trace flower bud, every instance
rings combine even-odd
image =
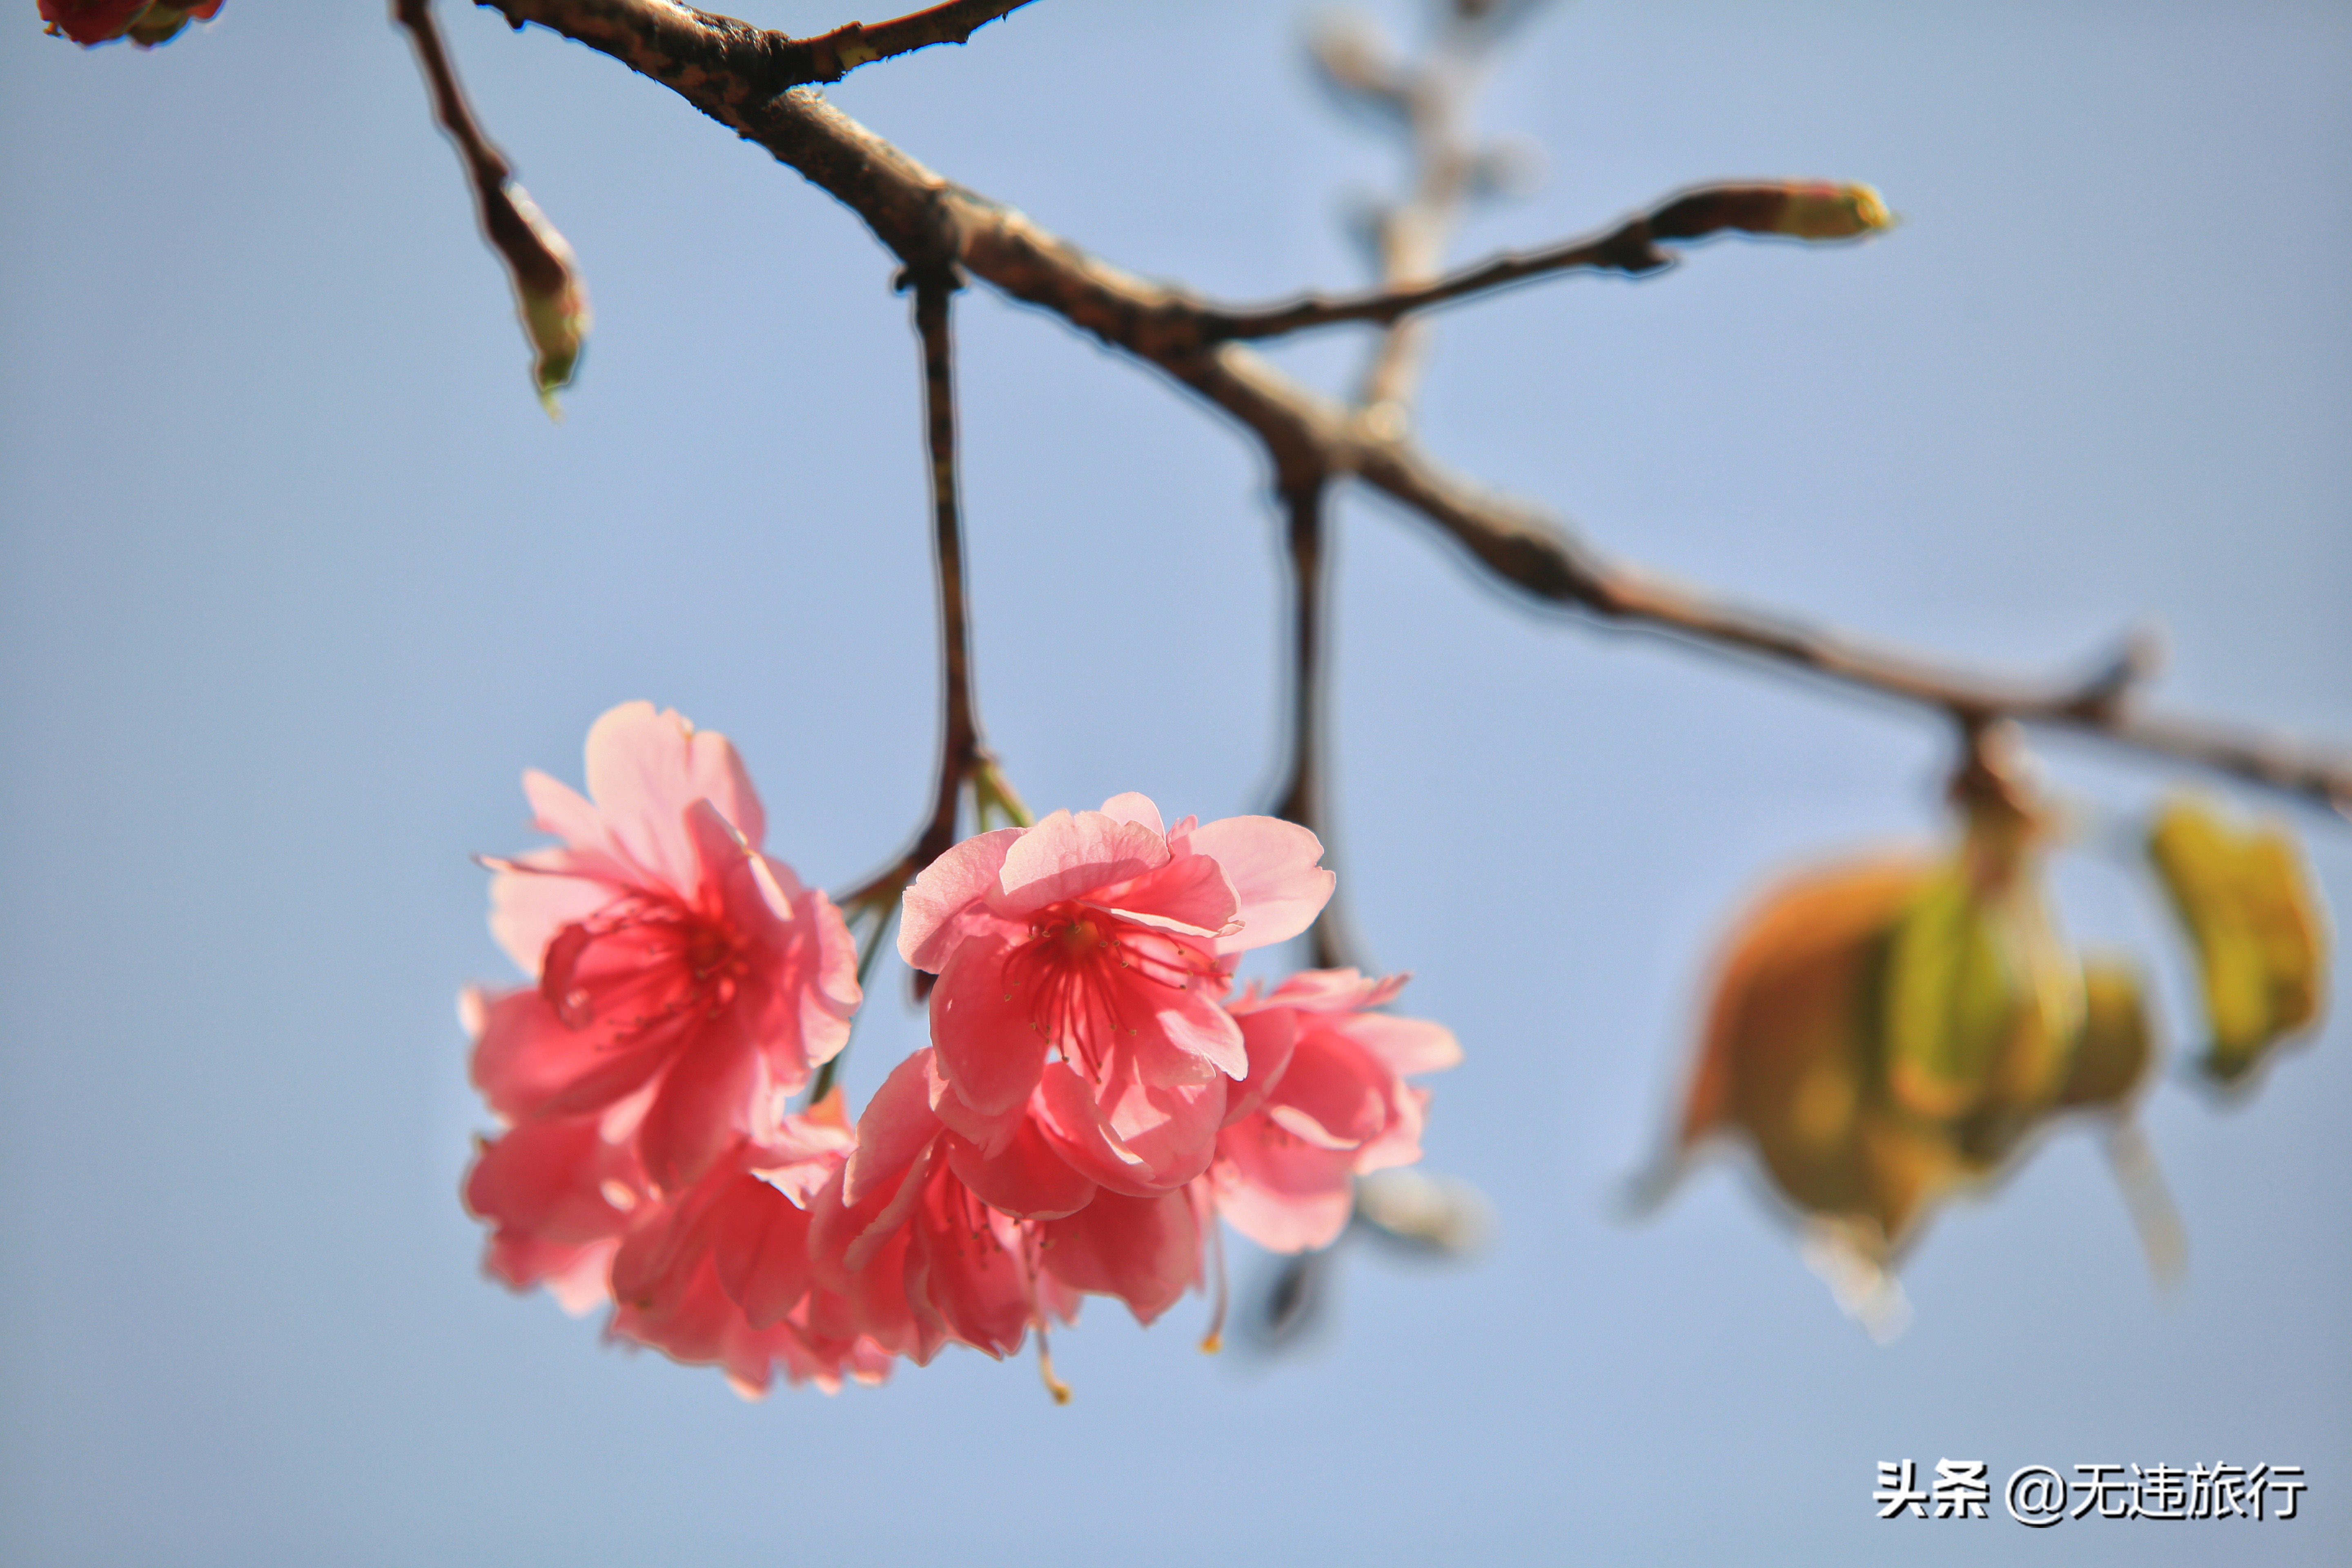
[[[1805,240],[1837,240],[1853,238],[1891,226],[1894,219],[1874,186],[1859,183],[1800,182],[1786,186],[1786,199],[1769,231]]]
[[[2148,837],[2147,850],[2196,952],[2211,1039],[2200,1066],[2208,1078],[2225,1085],[2243,1080],[2276,1042],[2315,1023],[2321,1010],[2326,960],[2326,921],[2292,838],[2275,826],[2238,830],[2198,801],[2180,799],[2161,811]]]
[[[593,319],[584,283],[580,279],[572,248],[519,184],[508,181],[495,190],[483,192],[483,221],[488,237],[508,264],[517,294],[519,314],[534,350],[533,385],[551,416],[561,416],[553,394],[572,381]]]
[[[142,47],[154,47],[177,35],[191,19],[208,19],[216,13],[223,0],[187,0],[187,4],[153,0],[39,0],[38,11],[50,35],[64,37],[86,47],[126,37]]]
[[[1660,208],[1649,220],[1650,237],[1658,240],[1695,240],[1727,230],[1791,237],[1810,241],[1832,241],[1857,238],[1890,226],[1894,219],[1874,188],[1864,184],[1806,181],[1713,185],[1692,190]]]

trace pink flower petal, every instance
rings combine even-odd
[[[907,1300],[904,1281],[910,1238],[903,1226],[877,1237],[855,1271],[845,1267],[841,1235],[856,1221],[846,1223],[836,1180],[812,1205],[810,1251],[818,1279],[802,1311],[812,1334],[851,1340],[864,1335],[888,1352],[925,1365],[944,1342],[944,1335],[919,1320]]]
[[[806,912],[802,916],[818,935],[818,946],[814,955],[813,989],[830,1004],[844,1023],[862,1005],[863,994],[857,976],[857,955],[855,942],[839,910],[822,889],[814,889],[796,896],[796,904]],[[824,1057],[811,1057],[820,1064],[834,1053],[829,1048]],[[772,868],[778,863],[768,861]]]
[[[843,1267],[853,1273],[871,1266],[872,1260],[906,1225],[919,1202],[934,1167],[940,1163],[936,1141],[927,1144],[894,1191],[883,1201],[878,1191],[852,1213],[870,1218],[841,1251]],[[820,1245],[813,1237],[813,1251]]]
[[[1044,1224],[1045,1266],[1066,1287],[1119,1297],[1141,1322],[1150,1323],[1181,1296],[1199,1276],[1202,1243],[1190,1196],[1180,1189],[1151,1197],[1129,1197],[1106,1191],[1076,1214]]]
[[[485,1251],[484,1271],[519,1291],[543,1285],[570,1316],[582,1317],[609,1299],[608,1268],[620,1244],[617,1237],[593,1244],[576,1246],[549,1242],[530,1237],[496,1235]]]
[[[1244,1014],[1236,1018],[1247,1055],[1248,1072],[1228,1093],[1224,1124],[1229,1126],[1256,1110],[1281,1079],[1288,1065],[1297,1037],[1297,1015],[1286,1007]]]
[[[562,1105],[563,1110],[582,1110],[622,1097],[638,1085],[660,1065],[661,1056],[653,1052],[616,1053],[601,1049],[602,1037],[565,1026],[534,985],[493,994],[476,994],[481,1025],[471,1065],[472,1079],[496,1113],[512,1121]]]
[[[1025,830],[1009,826],[976,836],[956,844],[923,869],[904,895],[898,942],[900,955],[911,967],[936,974],[958,943],[979,930],[1014,929],[986,910],[986,900],[998,889],[1000,873],[1008,853]]]
[[[750,1174],[733,1177],[719,1199],[713,1215],[713,1255],[721,1285],[753,1329],[765,1329],[780,1320],[803,1299],[814,1279],[808,1250],[809,1216],[770,1184]]]
[[[709,1216],[716,1190],[708,1188],[687,1193],[681,1201],[660,1204],[626,1238],[614,1259],[611,1279],[614,1299],[621,1306],[661,1314],[677,1311],[695,1285],[695,1275],[709,1271]],[[709,1284],[717,1290],[715,1275]]]
[[[701,912],[724,920],[740,941],[778,942],[796,915],[789,898],[759,858],[709,801],[698,799],[682,810],[681,824],[693,854],[695,871],[689,888],[703,897],[689,901],[703,906]]]
[[[1380,1135],[1390,1121],[1390,1091],[1395,1078],[1381,1062],[1332,1030],[1309,1028],[1298,1039],[1281,1086],[1270,1101],[1267,1113],[1297,1136],[1329,1148],[1356,1148]]]
[[[999,916],[1019,916],[1063,900],[1079,897],[1096,889],[1128,881],[1167,862],[1171,858],[1163,835],[1144,824],[1117,821],[1098,812],[1070,813],[1061,809],[1022,833],[1006,853],[1000,873],[1000,889],[988,902]]]
[[[961,1183],[942,1166],[932,1173],[922,1205],[909,1227],[913,1234],[904,1270],[908,1302],[960,1342],[998,1358],[1019,1350],[1033,1313],[1025,1266],[1019,1254],[1022,1243],[1015,1222],[990,1214],[976,1226]]]
[[[1094,1089],[1065,1062],[1046,1063],[1034,1103],[1041,1127],[1059,1155],[1089,1178],[1111,1190],[1132,1194],[1149,1194],[1161,1190],[1147,1161],[1119,1140],[1096,1100]]]
[[[1422,1156],[1420,1139],[1425,1125],[1431,1093],[1428,1089],[1408,1087],[1395,1097],[1393,1119],[1379,1136],[1366,1142],[1357,1152],[1352,1168],[1358,1175],[1417,1163]]]
[[[1308,1012],[1343,1012],[1372,1005],[1373,993],[1381,990],[1391,995],[1405,977],[1398,976],[1392,981],[1367,981],[1355,968],[1300,971],[1286,977],[1274,992],[1255,1003],[1263,1006],[1286,1006]]]
[[[1240,1026],[1231,1015],[1213,998],[1194,988],[1161,993],[1154,1020],[1168,1045],[1211,1066],[1230,1079],[1242,1079],[1250,1071],[1250,1062]]]
[[[1323,850],[1318,838],[1305,827],[1268,816],[1234,816],[1201,826],[1189,837],[1192,852],[1216,860],[1238,895],[1242,930],[1217,942],[1220,954],[1248,951],[1294,937],[1307,929],[1328,901],[1335,881],[1334,874],[1317,866]]]
[[[1214,937],[1232,924],[1238,908],[1238,898],[1217,861],[1196,856],[1173,860],[1129,882],[1088,895],[1089,900],[1122,916],[1150,925],[1202,937]]]
[[[491,880],[489,926],[494,938],[523,973],[538,977],[544,948],[562,926],[588,919],[622,894],[614,883],[568,872],[578,858],[561,850],[523,856],[513,860],[488,862],[498,868]]]
[[[928,1003],[938,1068],[957,1097],[980,1116],[995,1116],[1024,1103],[1036,1085],[1047,1047],[1046,1040],[1006,980],[1007,946],[998,939],[969,940],[954,949]]]
[[[706,799],[756,848],[764,837],[764,813],[731,745],[717,732],[699,732],[672,710],[656,713],[649,702],[631,702],[611,709],[592,725],[586,747],[586,777],[590,795],[607,823],[609,832],[636,863],[682,894],[692,888],[692,861],[681,826],[682,813],[698,799]]]
[[[983,1116],[962,1102],[938,1071],[936,1050],[927,1053],[931,1063],[928,1076],[929,1104],[942,1125],[982,1150],[984,1156],[992,1158],[1002,1152],[1017,1134],[1028,1117],[1027,1105],[1016,1106],[998,1114]]]
[[[1211,1177],[1220,1213],[1248,1238],[1276,1252],[1294,1252],[1326,1247],[1338,1239],[1352,1212],[1352,1154],[1297,1142],[1258,1118],[1228,1130],[1220,1139],[1220,1157]]]
[[[667,1054],[658,1048],[617,1050],[600,1058],[597,1066],[541,1101],[534,1114],[543,1116],[601,1113],[603,1132],[609,1142],[633,1137],[659,1088]]]
[[[712,1021],[666,1075],[639,1130],[639,1146],[649,1176],[664,1193],[679,1193],[701,1176],[718,1156],[747,1132],[752,1099],[763,1078],[761,1058],[740,1031],[730,1012]]]
[[[1160,813],[1152,800],[1139,792],[1126,792],[1105,801],[1100,814],[1117,822],[1139,824],[1165,838],[1166,834]]]
[[[1098,1186],[1063,1160],[1034,1122],[1024,1117],[1018,1131],[1001,1153],[990,1158],[980,1146],[951,1132],[941,1142],[949,1169],[982,1201],[996,1210],[1021,1219],[1059,1218],[1087,1205]]]
[[[622,853],[609,833],[604,818],[586,798],[554,778],[534,768],[523,773],[524,792],[533,813],[533,825],[541,831],[563,840],[574,852],[594,852],[612,859]]]
[[[1080,1077],[1065,1062],[1048,1063],[1034,1101],[1041,1126],[1060,1156],[1103,1186],[1132,1194],[1147,1194],[1180,1186],[1204,1170],[1214,1152],[1217,1129],[1223,1121],[1225,1080],[1220,1077],[1202,1084],[1166,1087],[1128,1082],[1108,1095]]]
[[[913,1053],[896,1067],[866,1104],[857,1125],[857,1147],[846,1164],[842,1199],[848,1207],[864,1207],[874,1193],[895,1183],[929,1146],[942,1129],[929,1104],[928,1076],[932,1065],[932,1052],[923,1050]]]
[[[1144,1159],[1157,1188],[1178,1187],[1201,1173],[1213,1156],[1217,1130],[1223,1121],[1227,1079],[1217,1076],[1203,1083],[1170,1086],[1134,1084],[1104,1105],[1110,1131],[1124,1146]]]
[[[609,1181],[628,1196],[629,1160],[601,1141],[593,1117],[526,1122],[483,1146],[466,1181],[463,1196],[471,1213],[498,1226],[501,1235],[571,1246],[582,1245],[618,1236],[627,1226],[627,1210],[613,1204],[605,1187]]]
[[[1402,1076],[1443,1070],[1458,1065],[1462,1048],[1450,1028],[1426,1020],[1369,1013],[1333,1022],[1329,1026],[1380,1059],[1391,1073]]]

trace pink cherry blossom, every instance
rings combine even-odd
[[[534,1119],[484,1144],[464,1189],[469,1209],[495,1226],[487,1267],[518,1289],[545,1283],[576,1314],[612,1300],[611,1336],[652,1347],[684,1363],[718,1365],[747,1396],[765,1391],[779,1367],[791,1383],[814,1382],[830,1393],[846,1377],[871,1383],[887,1373],[892,1352],[867,1335],[813,1325],[811,1296],[816,1286],[809,1249],[809,1199],[839,1172],[856,1143],[835,1095],[809,1113],[782,1119],[772,1144],[739,1142],[716,1160],[694,1185],[667,1197],[646,1181],[629,1142],[608,1140],[596,1115]]]
[[[1030,827],[987,832],[957,845],[923,871],[906,896],[898,947],[909,964],[940,976],[929,1002],[939,1088],[929,1104],[944,1125],[992,1161],[1032,1135],[1090,1181],[1118,1195],[1155,1199],[1205,1170],[1226,1111],[1227,1084],[1251,1070],[1240,1027],[1222,1005],[1234,954],[1302,932],[1328,900],[1333,880],[1312,832],[1273,817],[1244,816],[1166,828],[1152,801],[1128,793],[1090,812],[1058,811]]]
[[[1429,1092],[1404,1084],[1403,1076],[1454,1067],[1461,1055],[1452,1032],[1433,1023],[1371,1011],[1394,998],[1407,976],[1369,981],[1351,969],[1294,973],[1269,995],[1248,995],[1232,1005],[1249,1054],[1249,1076],[1232,1093],[1213,1165],[1202,1184],[1219,1212],[1244,1235],[1273,1250],[1289,1252],[1325,1247],[1336,1240],[1349,1218],[1354,1176],[1417,1161]]]
[[[639,701],[610,710],[591,728],[586,749],[587,799],[535,770],[523,778],[538,826],[564,842],[492,865],[492,931],[536,984],[496,994],[469,993],[474,1079],[497,1113],[518,1125],[594,1119],[605,1142],[627,1145],[654,1191],[674,1195],[696,1184],[721,1153],[744,1140],[773,1141],[784,1100],[843,1046],[860,995],[853,946],[842,919],[822,891],[803,888],[787,866],[760,852],[765,816],[735,752],[725,739]]]
[[[1060,1158],[1034,1123],[1024,1119],[993,1154],[954,1131],[930,1106],[939,1081],[934,1051],[924,1049],[898,1066],[859,1120],[859,1149],[812,1205],[811,1247],[818,1279],[842,1300],[860,1302],[865,1316],[844,1321],[922,1362],[950,1341],[1000,1357],[1018,1351],[1030,1329],[1075,1320],[1082,1294],[1113,1295],[1148,1324],[1200,1279],[1203,1230],[1196,1200],[1183,1189],[1139,1197],[1100,1188]]]

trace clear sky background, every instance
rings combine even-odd
[[[1993,1198],[1945,1215],[1906,1269],[1916,1324],[1885,1350],[1843,1319],[1746,1182],[1715,1168],[1644,1226],[1611,1217],[1618,1184],[1648,1158],[1682,1074],[1706,952],[1742,899],[1774,868],[1934,826],[1947,737],[1929,719],[1509,604],[1420,523],[1369,499],[1343,507],[1337,609],[1340,871],[1370,948],[1468,1051],[1438,1089],[1429,1161],[1491,1194],[1501,1232],[1475,1267],[1423,1272],[1351,1257],[1329,1335],[1281,1363],[1197,1354],[1198,1302],[1145,1333],[1108,1305],[1056,1346],[1077,1402],[1055,1409],[1030,1370],[957,1352],[877,1389],[737,1401],[716,1374],[602,1345],[596,1325],[484,1282],[456,1186],[485,1113],[466,1086],[457,987],[509,979],[468,854],[525,846],[522,768],[576,778],[587,723],[614,701],[649,697],[737,740],[768,803],[772,850],[837,889],[896,852],[929,788],[934,668],[912,338],[879,247],[830,199],[614,62],[452,4],[445,21],[486,123],[581,255],[600,321],[560,428],[537,409],[502,279],[381,5],[247,0],[154,56],[47,40],[19,0],[0,37],[0,1557],[13,1563],[2340,1563],[2352,1559],[2352,1032],[2338,1021],[2235,1108],[2167,1079],[2146,1118],[2191,1237],[2186,1285],[2157,1292],[2092,1140],[2062,1135]],[[2321,2],[1979,5],[1574,0],[1528,27],[1481,114],[1550,152],[1543,189],[1476,222],[1460,254],[1578,232],[1701,177],[1812,175],[1875,181],[1906,222],[1861,247],[1716,244],[1658,280],[1565,279],[1443,317],[1422,427],[1445,461],[1574,516],[1604,547],[1762,601],[1992,663],[2076,668],[2143,616],[2170,630],[2162,700],[2352,741],[2352,10]],[[989,731],[1033,805],[1087,805],[1130,787],[1204,816],[1262,807],[1275,773],[1280,587],[1263,472],[1232,428],[1055,322],[975,292],[961,310],[978,671]],[[1309,87],[1289,5],[1044,0],[972,43],[861,70],[830,96],[922,160],[1130,267],[1248,300],[1361,277],[1339,218],[1394,162]],[[2312,1488],[2293,1524],[1875,1522],[1875,1462],[2303,1464]],[[2175,1046],[2198,1026],[2168,933],[2130,868],[2081,856],[2061,876],[2072,928],[2156,956]],[[2057,784],[2131,813],[2168,773],[2053,739]],[[886,970],[849,1071],[861,1095],[920,1035]],[[2352,829],[2296,812],[2336,910],[2352,909]],[[1339,384],[1362,349],[1345,333],[1283,352],[1299,373]],[[845,14],[803,0],[746,7],[759,22],[813,32]]]

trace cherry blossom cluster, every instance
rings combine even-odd
[[[610,1302],[612,1336],[724,1370],[738,1390],[881,1378],[898,1356],[924,1364],[950,1342],[1001,1357],[1076,1317],[1085,1295],[1114,1296],[1147,1324],[1204,1279],[1217,1218],[1280,1252],[1328,1246],[1349,1222],[1356,1175],[1416,1161],[1428,1096],[1405,1077],[1452,1066],[1459,1050],[1446,1028],[1381,1011],[1403,982],[1322,970],[1236,991],[1239,955],[1305,932],[1334,886],[1312,832],[1270,816],[1168,823],[1140,794],[966,838],[924,869],[904,894],[898,949],[930,975],[929,1046],[898,1064],[853,1125],[837,1089],[793,1108],[846,1041],[862,995],[856,947],[840,910],[763,849],[764,814],[732,746],[672,713],[633,702],[599,718],[586,743],[587,797],[535,771],[523,781],[538,826],[561,845],[491,862],[493,933],[534,984],[464,996],[474,1080],[506,1129],[483,1143],[464,1186],[468,1208],[493,1227],[485,1267],[517,1289],[542,1285],[576,1313]]]

